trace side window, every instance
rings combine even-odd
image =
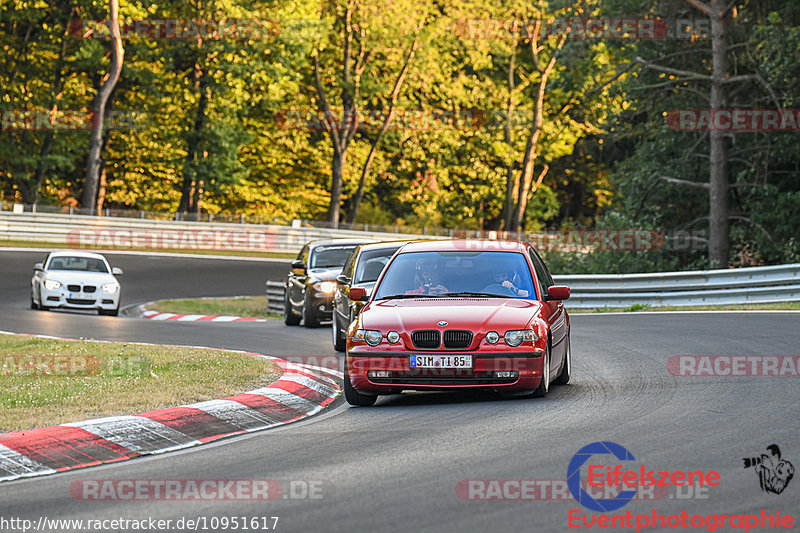
[[[350,255],[344,265],[342,269],[342,274],[352,279],[353,277],[353,268],[355,263],[355,259],[359,254],[360,249],[356,248]]]
[[[546,277],[548,287],[555,285],[555,282],[544,261],[538,253],[534,249],[533,251],[534,255],[538,258]]]
[[[302,260],[305,263],[307,263],[307,258],[309,247],[308,245],[305,245],[301,250],[298,255],[296,259]]]
[[[529,249],[529,254],[534,267],[538,285],[543,299],[547,293],[547,288],[555,284],[553,280],[546,268],[543,261],[533,249]]]

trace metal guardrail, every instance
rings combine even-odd
[[[435,238],[419,235],[289,226],[175,221],[86,216],[82,215],[1,212],[0,217],[0,241],[25,241],[67,245],[78,249],[115,249],[122,250],[141,249],[178,250],[214,250],[248,252],[297,252],[306,242],[316,239],[339,238],[358,238],[380,240]]]
[[[267,305],[266,309],[267,313],[273,313],[282,314],[284,310],[284,304],[285,284],[280,281],[274,281],[270,280],[266,282],[266,289]]]
[[[152,220],[77,215],[1,212],[0,217],[0,242],[15,240],[67,245],[74,248],[131,249],[217,250],[247,252],[297,252],[308,240],[347,237],[380,240],[438,238],[430,236],[286,226]],[[571,287],[572,295],[567,305],[572,308],[629,307],[636,304],[654,306],[720,305],[800,301],[800,264],[722,270],[614,275],[565,275],[556,277],[557,282]],[[268,282],[268,309],[282,313],[283,295],[273,286],[271,298]]]
[[[570,286],[572,295],[566,306],[576,308],[629,307],[633,305],[667,306],[722,305],[758,303],[768,303],[800,301],[800,263],[774,266],[681,272],[614,275],[572,275],[556,276],[556,283]]]

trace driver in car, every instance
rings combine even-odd
[[[511,281],[514,277],[512,272],[505,270],[497,270],[492,275],[492,279],[494,283],[503,287],[511,291],[516,295],[522,297],[527,297],[529,294],[527,290],[520,289]]]
[[[433,258],[424,258],[417,261],[415,267],[415,272],[414,283],[416,288],[405,292],[408,294],[428,294],[435,295],[449,292],[447,288],[439,283],[436,271],[438,266]]]

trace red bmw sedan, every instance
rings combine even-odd
[[[358,406],[372,406],[380,394],[394,394],[407,390],[487,389],[545,396],[551,384],[568,384],[571,372],[570,323],[562,302],[571,295],[568,287],[556,286],[546,266],[532,245],[520,242],[469,240],[411,242],[403,246],[385,267],[367,303],[348,329],[344,389],[347,402]],[[362,288],[352,288],[349,296],[354,300],[368,300]]]

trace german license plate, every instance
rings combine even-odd
[[[438,368],[449,369],[472,368],[472,355],[412,355],[410,358],[410,368]]]

